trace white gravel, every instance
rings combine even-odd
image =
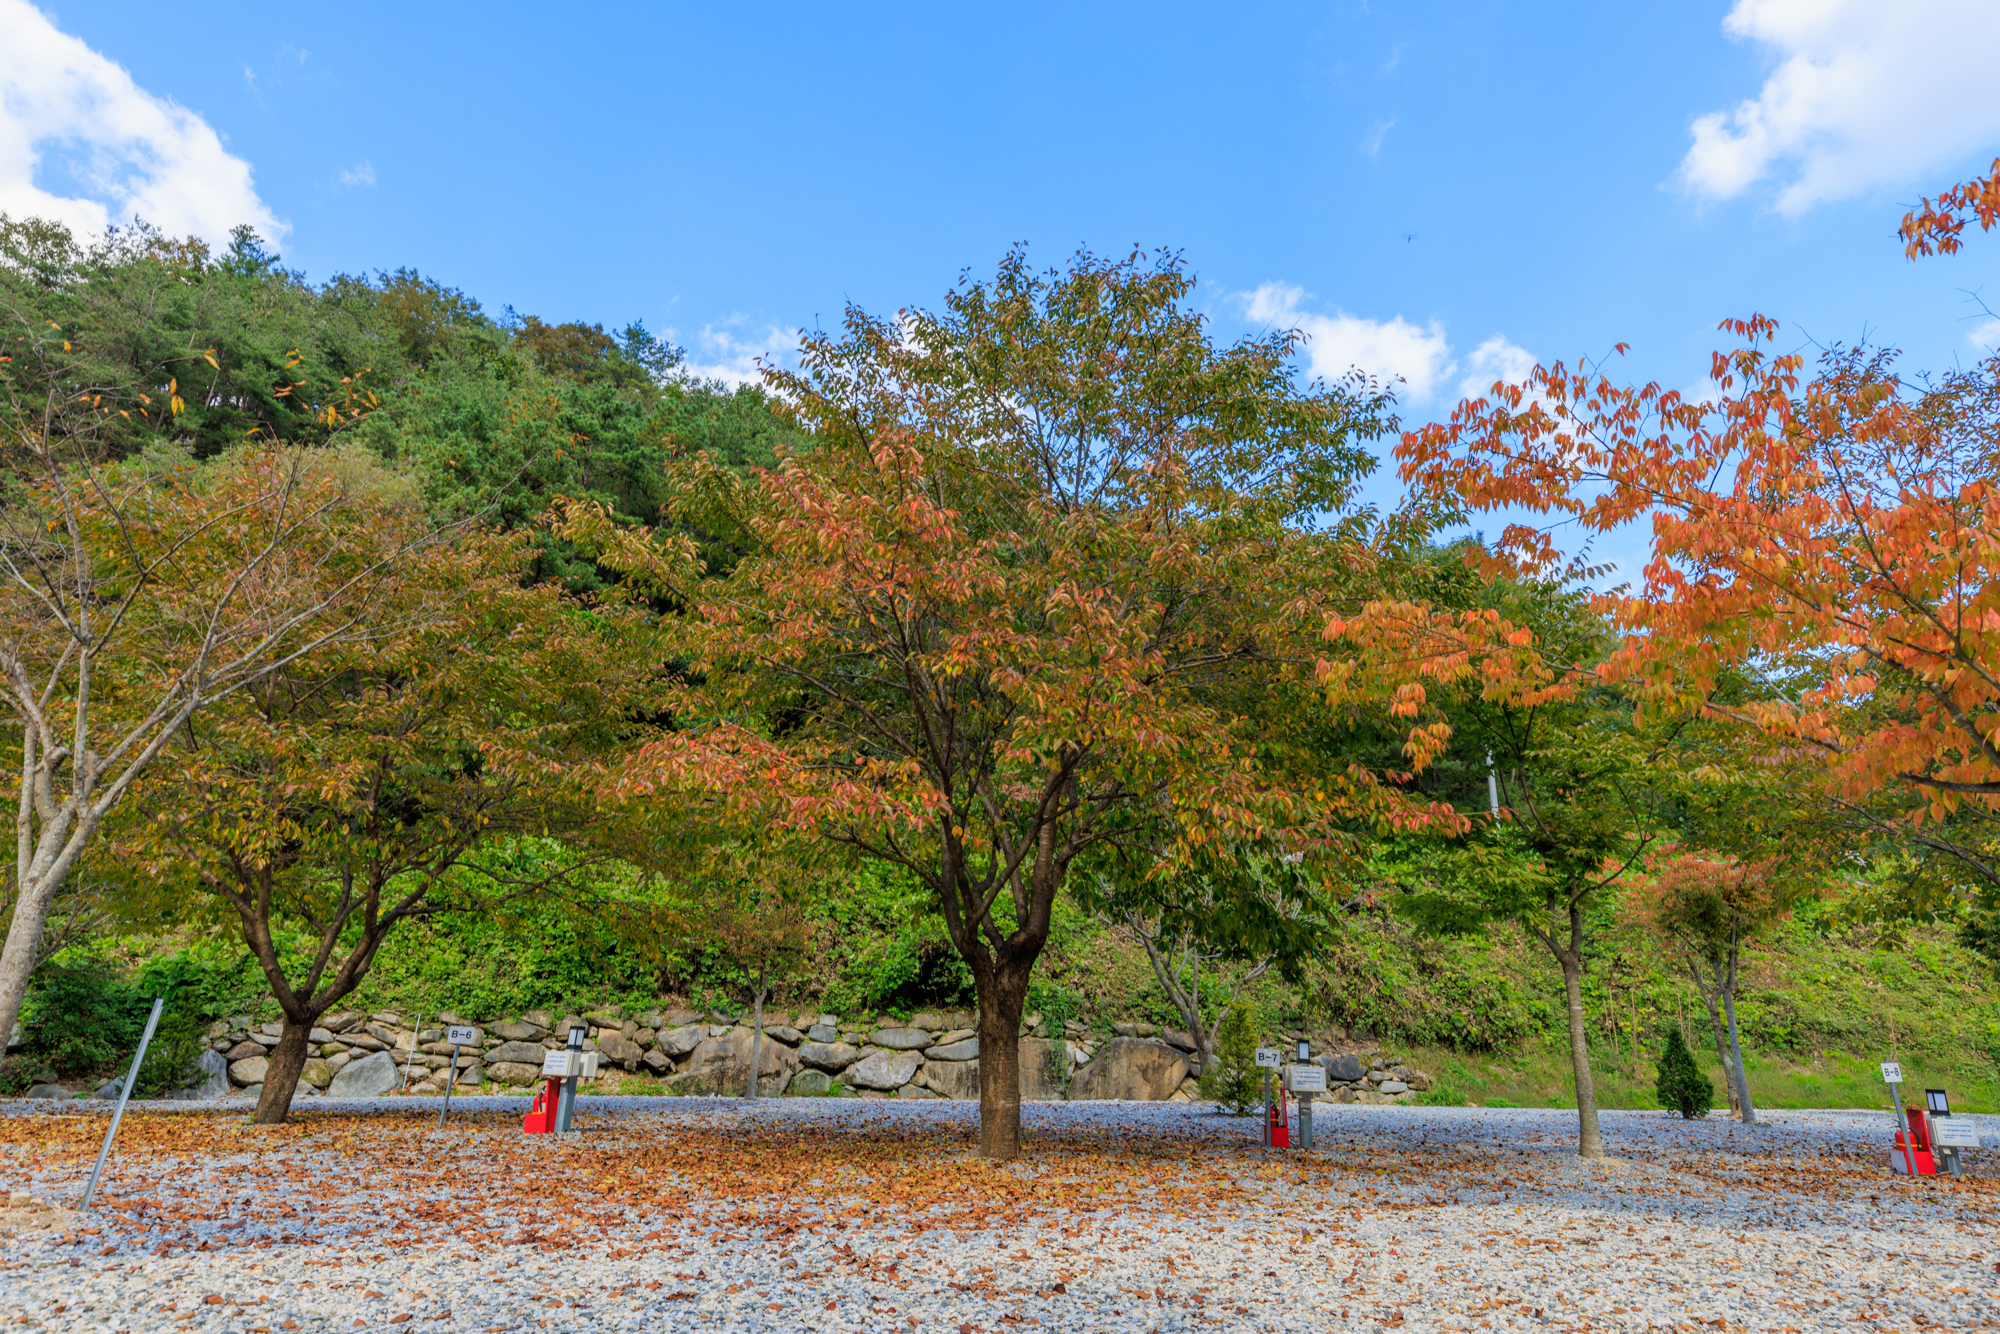
[[[480,1115],[436,1133],[419,1115],[424,1100],[313,1101],[299,1127],[254,1131],[210,1105],[171,1125],[158,1109],[127,1112],[134,1145],[107,1175],[105,1212],[70,1216],[90,1160],[73,1106],[6,1104],[0,1179],[59,1208],[0,1213],[0,1322],[55,1330],[500,1330],[967,1331],[1672,1328],[1791,1330],[1992,1326],[2000,1313],[2000,1184],[1977,1152],[1965,1179],[1912,1182],[1889,1175],[1887,1114],[1779,1112],[1762,1128],[1607,1112],[1608,1167],[1573,1158],[1574,1114],[1562,1111],[1322,1106],[1316,1152],[1265,1153],[1253,1122],[1173,1104],[1030,1104],[1027,1157],[997,1170],[969,1156],[975,1106],[938,1101],[588,1099],[569,1143],[518,1134],[520,1100],[465,1101]],[[1971,1117],[1994,1143],[2000,1124]]]

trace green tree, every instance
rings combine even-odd
[[[1700,1070],[1683,1040],[1678,1028],[1669,1025],[1666,1030],[1666,1042],[1657,1066],[1656,1096],[1665,1109],[1677,1111],[1686,1119],[1705,1118],[1714,1103],[1714,1090],[1707,1075]]]
[[[1260,1103],[1262,1096],[1262,1072],[1255,1063],[1257,1040],[1249,1007],[1242,1003],[1232,1003],[1217,1030],[1215,1058],[1199,1078],[1203,1096],[1228,1106],[1234,1115],[1243,1116]]]

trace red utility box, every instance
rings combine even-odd
[[[544,1087],[530,1111],[524,1116],[523,1129],[526,1134],[545,1134],[555,1132],[562,1079],[555,1076],[544,1080]]]
[[[1891,1161],[1892,1169],[1899,1174],[1932,1176],[1936,1175],[1933,1145],[1927,1114],[1924,1109],[1912,1106],[1903,1109],[1908,1128],[1897,1130]]]
[[[1287,1095],[1280,1087],[1268,1107],[1264,1140],[1266,1147],[1279,1148],[1291,1148],[1291,1143],[1286,1106]]]

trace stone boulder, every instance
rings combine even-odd
[[[960,1062],[974,1060],[978,1057],[979,1042],[976,1036],[948,1044],[930,1047],[925,1053],[927,1061],[936,1062]]]
[[[768,1025],[764,1031],[767,1038],[795,1047],[799,1044],[803,1036],[798,1030],[787,1025]]]
[[[532,1084],[540,1075],[540,1061],[533,1064],[508,1061],[489,1063],[485,1068],[488,1078],[499,1084],[512,1085]]]
[[[1352,1082],[1362,1079],[1367,1073],[1366,1067],[1358,1056],[1350,1054],[1321,1057],[1321,1063],[1327,1071],[1329,1081]]]
[[[229,1048],[225,1053],[226,1059],[231,1062],[252,1059],[264,1055],[266,1049],[259,1043],[247,1039]]]
[[[933,1099],[943,1096],[916,1082],[912,1082],[902,1087],[896,1091],[896,1097],[910,1099]]]
[[[614,1063],[629,1071],[636,1070],[643,1053],[637,1043],[621,1035],[608,1032],[598,1040],[599,1049],[605,1062]]]
[[[872,1035],[871,1040],[875,1046],[896,1051],[920,1051],[931,1045],[933,1040],[931,1034],[914,1027],[877,1029]]]
[[[261,1055],[230,1061],[228,1069],[229,1076],[232,1082],[240,1086],[258,1085],[264,1081],[268,1071],[268,1059]]]
[[[921,1057],[913,1051],[873,1050],[846,1070],[844,1076],[847,1083],[863,1088],[887,1091],[897,1089],[910,1083],[923,1062]]]
[[[486,1054],[487,1063],[512,1063],[531,1064],[539,1070],[546,1050],[538,1043],[517,1040],[505,1042]]]
[[[740,1095],[748,1090],[753,1034],[749,1029],[730,1029],[726,1036],[707,1038],[696,1047],[681,1070],[665,1081],[674,1092]],[[783,1045],[766,1041],[763,1045],[758,1081],[758,1093],[774,1097],[784,1091],[799,1068],[799,1054]]]
[[[123,1089],[124,1077],[121,1075],[99,1086],[95,1091],[93,1095],[96,1099],[108,1101],[117,1101]]]
[[[658,1034],[655,1045],[670,1057],[679,1058],[689,1055],[707,1036],[705,1025],[690,1023]]]
[[[1188,1074],[1186,1058],[1176,1049],[1161,1042],[1136,1038],[1114,1038],[1103,1046],[1090,1062],[1077,1070],[1070,1081],[1069,1094],[1073,1100],[1165,1101],[1180,1088]]]
[[[929,1089],[943,1097],[960,1100],[976,1100],[979,1095],[979,1063],[975,1060],[928,1061],[919,1077]]]
[[[181,1100],[213,1100],[227,1097],[231,1091],[226,1058],[221,1053],[207,1051],[202,1053],[195,1066],[203,1074],[200,1082],[192,1087],[174,1092],[166,1096]]]
[[[800,1064],[831,1073],[839,1073],[861,1058],[861,1052],[856,1046],[840,1042],[811,1042],[803,1045],[797,1049],[796,1056]]]
[[[549,1033],[546,1026],[520,1021],[509,1021],[493,1025],[491,1032],[506,1041],[537,1042]]]
[[[349,1063],[332,1077],[328,1091],[334,1097],[380,1097],[393,1091],[401,1082],[401,1071],[394,1057],[386,1052],[378,1052]]]
[[[811,1025],[806,1032],[807,1040],[817,1044],[829,1044],[838,1041],[839,1031],[836,1025],[822,1022]]]
[[[360,1024],[365,1016],[355,1012],[340,1012],[322,1017],[322,1026],[332,1034],[339,1035]]]
[[[830,1092],[833,1080],[829,1075],[822,1071],[811,1069],[802,1069],[793,1078],[787,1089],[787,1093],[792,1096],[823,1096]]]
[[[1025,1038],[1020,1040],[1018,1048],[1020,1098],[1029,1101],[1049,1101],[1064,1099],[1068,1066],[1064,1041],[1047,1039]]]
[[[920,1012],[912,1017],[909,1023],[909,1027],[935,1032],[942,1031],[945,1027],[942,1016],[934,1012]]]
[[[664,1053],[657,1050],[645,1051],[640,1058],[640,1063],[647,1069],[656,1074],[663,1074],[673,1068],[673,1061]]]
[[[335,1073],[326,1061],[314,1058],[306,1061],[301,1073],[300,1082],[315,1089],[324,1089],[328,1087]]]

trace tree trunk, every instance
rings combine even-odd
[[[1703,998],[1711,1019],[1711,1030],[1719,1061],[1725,1074],[1726,1091],[1732,1117],[1740,1114],[1740,1103],[1735,1068],[1730,1056],[1724,1022],[1718,1006],[1719,985],[1713,992],[1703,983],[1698,964],[1690,962],[1690,971],[1695,981],[1698,992]],[[1718,979],[1722,976],[1718,967]]]
[[[1747,1071],[1742,1058],[1740,1039],[1734,1003],[1734,993],[1736,988],[1739,941],[1736,931],[1732,928],[1728,975],[1723,997],[1740,1101],[1740,1119],[1744,1124],[1757,1125],[1756,1113],[1747,1084]]]
[[[1568,1025],[1574,1078],[1578,1103],[1579,1123],[1578,1157],[1597,1159],[1604,1157],[1588,1051],[1588,1038],[1581,989],[1581,961],[1573,951],[1565,951],[1561,959],[1569,1016]]]
[[[764,970],[759,969],[758,984],[753,994],[753,1039],[748,1086],[746,1097],[753,1099],[759,1097],[761,1077],[761,1055],[764,1038],[762,1008],[766,994],[766,982]]]
[[[45,882],[17,893],[4,948],[0,948],[0,1061],[4,1061],[4,1049],[12,1037],[28,984],[37,963],[38,950],[54,888]]]
[[[1587,1021],[1581,993],[1581,980],[1583,968],[1583,908],[1573,898],[1568,905],[1568,941],[1564,945],[1553,932],[1542,937],[1562,968],[1566,995],[1573,1075],[1578,1105],[1579,1123],[1578,1156],[1588,1159],[1601,1159],[1604,1155],[1589,1057]]]
[[[991,969],[974,971],[979,1004],[979,1057],[980,1121],[979,1152],[983,1158],[1006,1161],[1020,1154],[1020,1108],[1019,1055],[1020,1025],[1025,1003],[1026,988],[1036,952],[1014,951],[1013,956],[993,961]]]
[[[310,1055],[309,1040],[310,1030],[318,1018],[318,1012],[312,1012],[302,1021],[285,1016],[278,1046],[272,1050],[267,1060],[267,1073],[252,1121],[255,1125],[277,1125],[286,1121],[304,1066]]]

